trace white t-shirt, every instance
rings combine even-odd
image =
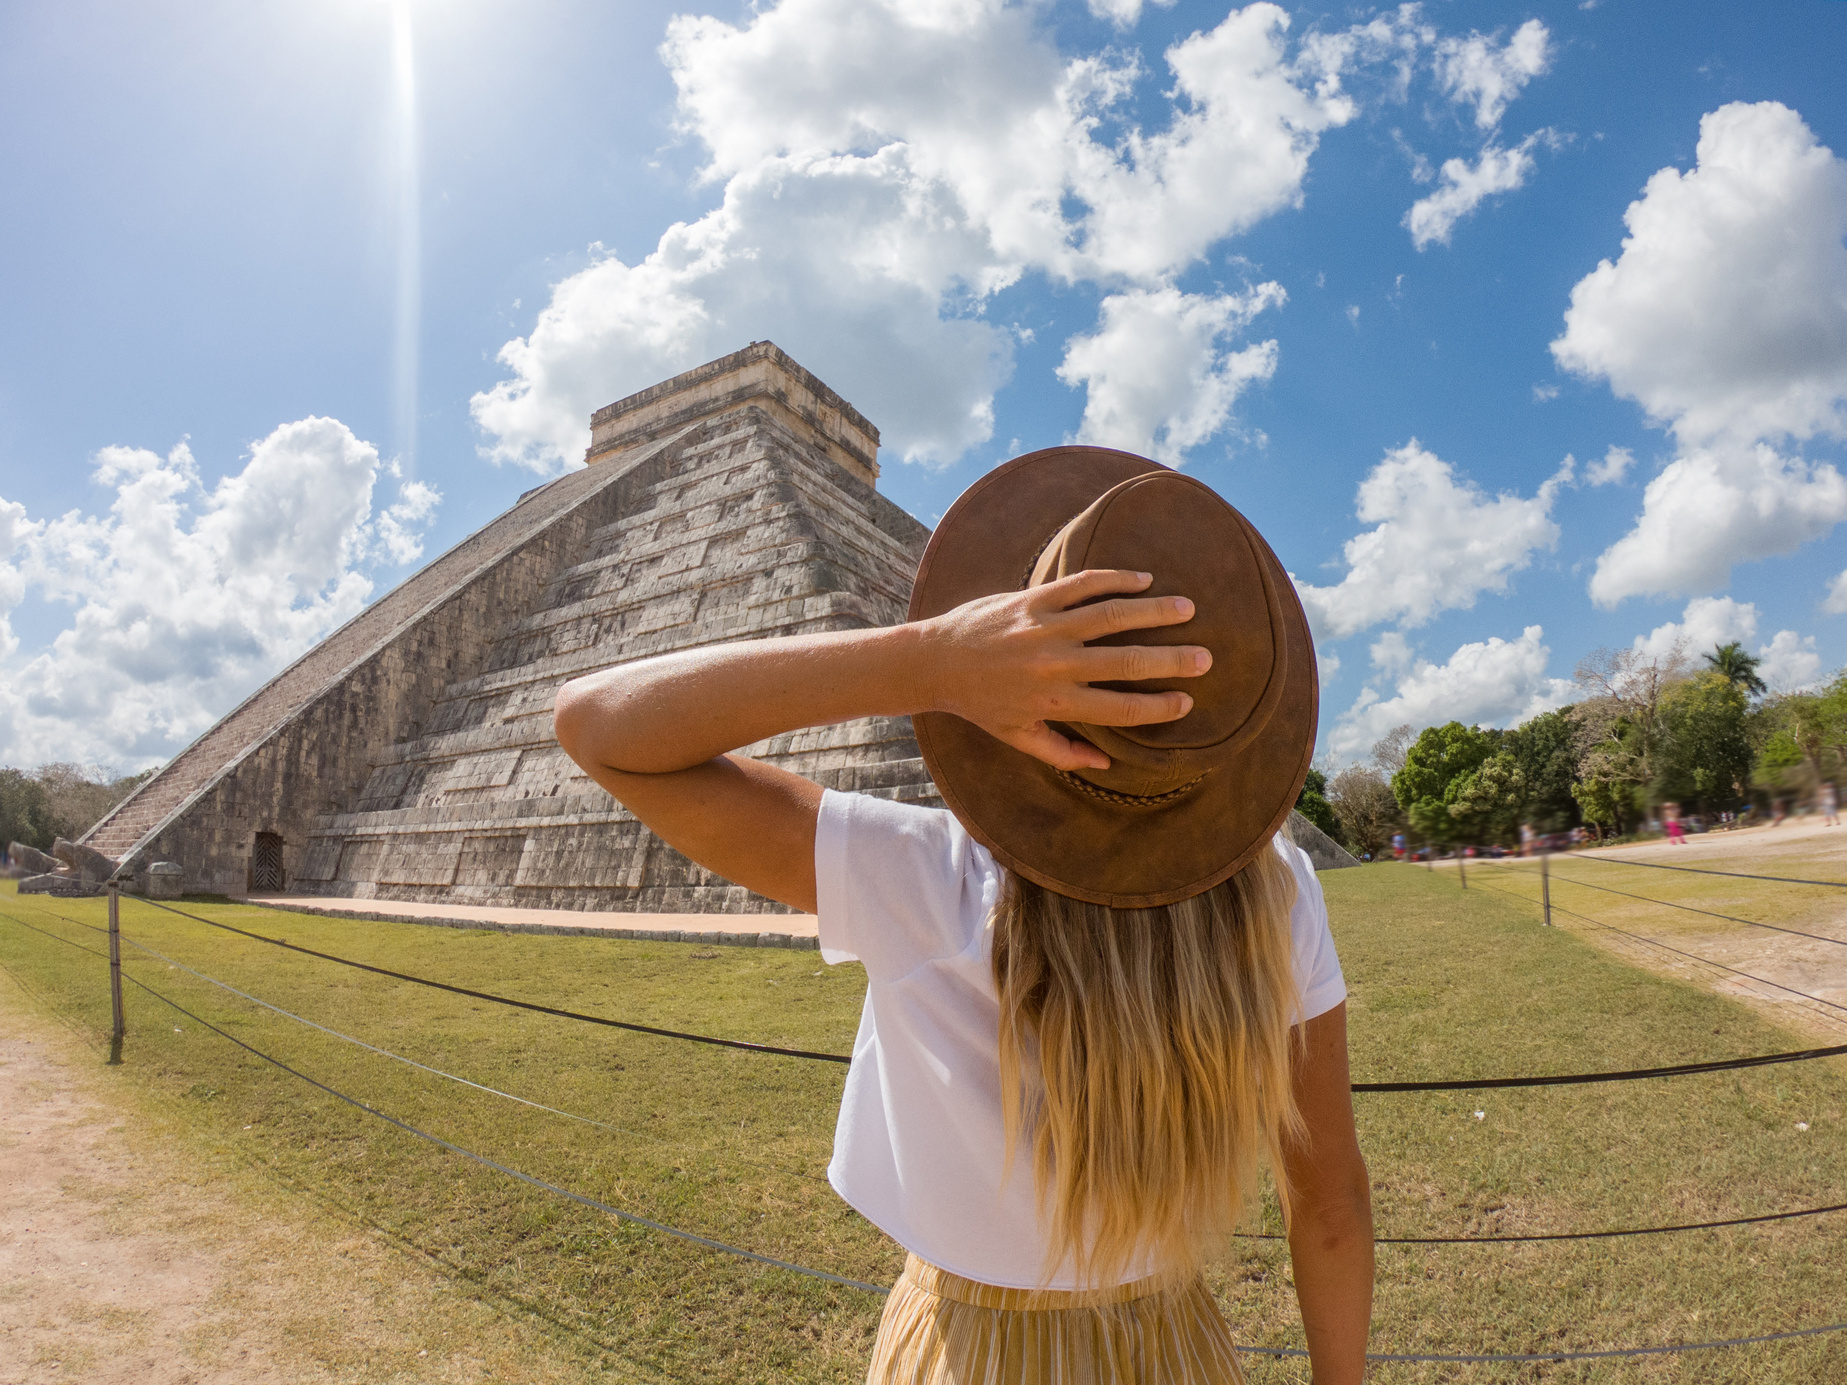
[[[837,1125],[829,1182],[848,1203],[913,1253],[953,1273],[997,1287],[1040,1288],[1044,1256],[1029,1151],[1021,1153],[1004,1184],[1004,1132],[998,1057],[999,1000],[992,977],[988,920],[1004,875],[989,851],[966,833],[951,813],[828,790],[820,810],[815,842],[821,953],[827,963],[861,960],[870,980]],[[1307,855],[1278,836],[1276,848],[1296,875],[1297,896],[1291,919],[1296,976],[1306,1021],[1334,1008],[1347,996],[1320,889]],[[1062,1268],[1044,1287],[1081,1288]]]

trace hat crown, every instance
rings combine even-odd
[[[1027,585],[1039,585],[1089,569],[1138,569],[1154,576],[1143,597],[1181,595],[1193,600],[1196,614],[1185,624],[1124,631],[1090,642],[1102,646],[1200,645],[1212,652],[1212,668],[1196,677],[1098,684],[1133,692],[1184,690],[1195,700],[1191,712],[1176,721],[1120,728],[1073,724],[1068,729],[1096,745],[1112,759],[1110,769],[1077,771],[1090,784],[1133,797],[1154,797],[1173,792],[1225,763],[1270,721],[1288,670],[1283,613],[1274,580],[1248,522],[1209,487],[1179,473],[1162,469],[1134,477],[1106,491],[1054,535],[1036,561]]]

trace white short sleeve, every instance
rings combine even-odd
[[[817,823],[815,853],[820,945],[825,962],[862,961],[873,981],[888,982],[904,977],[928,962],[962,953],[975,939],[985,923],[999,889],[1001,872],[990,854],[973,841],[949,812],[830,790],[824,793]]]
[[[1297,883],[1296,899],[1290,915],[1295,976],[1302,1003],[1301,1021],[1305,1022],[1331,1010],[1347,998],[1347,990],[1329,926],[1324,897],[1310,857],[1298,847],[1290,843],[1279,832],[1274,845],[1290,866]]]

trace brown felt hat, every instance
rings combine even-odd
[[[1292,583],[1265,541],[1243,516],[1203,483],[1131,453],[1069,445],[1028,454],[987,473],[959,498],[934,530],[913,587],[908,618],[926,620],[975,598],[1049,582],[1086,569],[1130,569],[1154,574],[1145,596],[1184,595],[1196,604],[1187,624],[1124,632],[1094,643],[1204,645],[1214,656],[1208,673],[1192,678],[1105,685],[1137,691],[1186,690],[1195,707],[1179,721],[1139,727],[1060,726],[1100,747],[1112,760],[1109,770],[1060,771],[1001,742],[953,713],[921,713],[913,718],[922,756],[944,800],[968,831],[1013,871],[1061,895],[1118,908],[1149,908],[1194,896],[1230,877],[1255,857],[1287,818],[1309,770],[1317,728],[1318,684],[1311,634]]]

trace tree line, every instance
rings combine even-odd
[[[118,777],[102,769],[61,762],[44,765],[33,771],[0,767],[0,849],[14,841],[48,852],[58,836],[75,841],[156,771],[151,769],[136,775]]]
[[[1378,855],[1399,831],[1416,841],[1440,846],[1517,844],[1523,825],[1545,835],[1585,826],[1601,837],[1633,833],[1673,802],[1685,817],[1777,809],[1813,797],[1847,768],[1847,668],[1809,690],[1771,694],[1758,673],[1758,661],[1734,641],[1696,659],[1680,643],[1663,652],[1601,648],[1574,670],[1580,700],[1505,730],[1452,722],[1417,733],[1402,725],[1375,744],[1368,761],[1329,774],[1313,770],[1297,808],[1355,853]]]

